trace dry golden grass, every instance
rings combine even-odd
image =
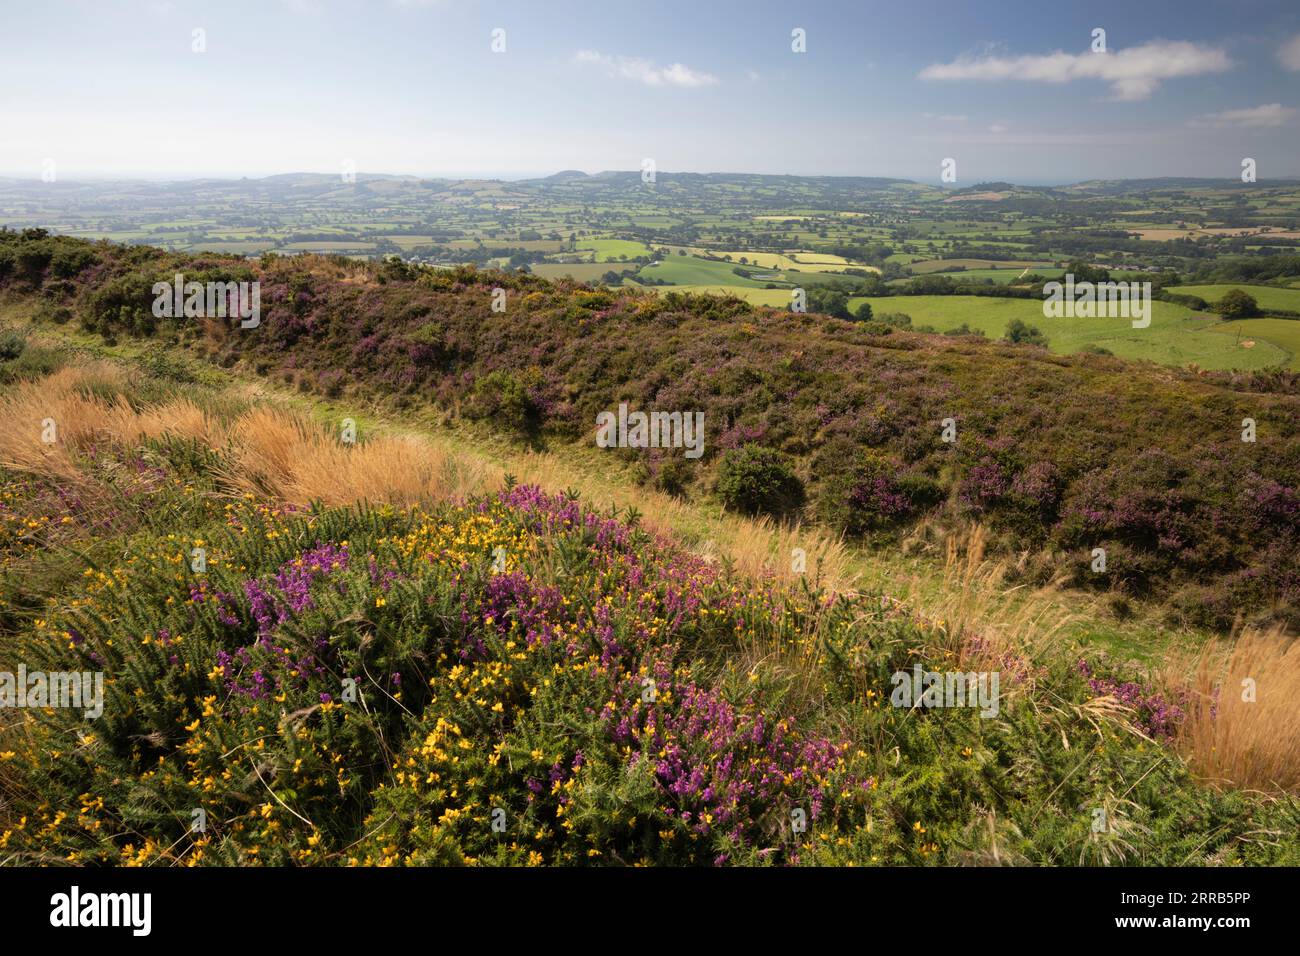
[[[386,431],[355,445],[343,445],[336,433],[305,416],[273,405],[263,389],[231,389],[238,402],[254,406],[232,421],[220,421],[184,398],[136,410],[112,393],[126,388],[128,378],[119,367],[101,362],[64,368],[39,382],[20,384],[0,398],[0,415],[7,422],[28,424],[0,432],[0,463],[15,470],[52,475],[65,482],[83,484],[87,479],[75,456],[94,443],[107,441],[127,445],[166,435],[196,439],[221,452],[228,463],[222,475],[230,490],[266,495],[298,504],[344,505],[362,501],[403,505],[459,498],[500,488],[504,472],[553,492],[572,488],[593,505],[638,509],[648,529],[695,541],[695,549],[710,559],[728,563],[749,577],[771,577],[791,584],[800,580],[841,593],[854,591],[862,582],[852,554],[840,538],[817,529],[728,514],[702,522],[696,508],[671,495],[591,475],[548,453],[510,452],[496,459],[433,435]],[[981,568],[979,587],[973,587],[969,571],[961,572],[956,604],[932,607],[931,612],[966,631],[965,619],[982,613],[1000,591],[989,584],[993,576],[982,565],[982,543],[977,543],[968,566]],[[57,421],[60,440],[52,446],[40,442],[41,422],[48,417]]]
[[[496,485],[488,468],[470,461],[453,458],[444,451],[408,436],[379,436],[358,444],[343,444],[338,436],[300,416],[270,407],[256,407],[243,415],[229,428],[230,463],[223,474],[231,487],[300,504],[317,501],[330,506],[364,501],[402,506],[459,498]]]
[[[11,425],[0,433],[0,458],[10,467],[33,471],[56,469],[62,476],[72,466],[70,452],[85,450],[98,441],[113,441],[128,445],[167,434],[195,438],[210,443],[217,439],[220,430],[207,413],[186,399],[138,410],[114,392],[124,385],[124,375],[112,365],[99,364],[62,368],[39,382],[23,382],[0,397],[0,419]],[[53,420],[58,438],[52,445],[42,442],[43,422]]]
[[[1187,692],[1186,717],[1179,734],[1177,745],[1196,774],[1211,784],[1273,792],[1300,792],[1300,642],[1277,629],[1269,631],[1244,631],[1228,651],[1218,642],[1201,650],[1190,683],[1182,688]],[[1170,690],[1180,690],[1175,681]]]
[[[195,439],[222,452],[227,463],[222,477],[231,490],[260,494],[298,504],[344,505],[362,501],[400,506],[461,498],[501,487],[504,472],[553,492],[572,488],[591,503],[638,509],[647,528],[665,534],[700,526],[694,508],[667,494],[587,476],[550,454],[531,452],[508,454],[501,463],[430,436],[413,433],[380,433],[359,444],[343,444],[337,433],[300,414],[270,405],[260,391],[237,393],[241,403],[253,402],[255,406],[232,421],[222,422],[184,398],[138,409],[114,394],[127,386],[126,375],[117,367],[103,362],[63,368],[39,382],[21,383],[0,398],[0,417],[19,426],[0,431],[0,464],[15,470],[49,475],[63,482],[81,484],[89,480],[75,458],[95,443],[110,442],[126,446],[166,435]],[[700,549],[709,558],[728,560],[741,573],[794,581],[806,574],[811,583],[843,592],[856,584],[851,558],[842,541],[821,531],[726,514],[710,523]],[[52,445],[41,442],[42,421],[52,418],[57,423],[59,440]],[[793,557],[797,548],[804,552],[803,572]]]

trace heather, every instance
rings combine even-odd
[[[820,521],[829,531],[887,544],[921,523],[955,527],[976,520],[993,529],[995,549],[1029,556],[1018,565],[1025,584],[1064,583],[1161,603],[1171,623],[1228,630],[1237,618],[1294,625],[1300,603],[1297,406],[1294,378],[1283,372],[1245,376],[1172,370],[1100,356],[1054,356],[1034,348],[918,334],[751,306],[735,298],[603,289],[469,268],[437,270],[313,258],[248,262],[8,234],[2,238],[14,262],[0,283],[75,314],[83,327],[108,337],[146,334],[193,347],[199,355],[325,396],[381,401],[402,412],[424,412],[528,446],[590,452],[596,415],[625,401],[633,408],[705,412],[705,456],[689,463],[669,449],[606,452],[626,465],[630,476],[686,498]],[[151,317],[149,285],[178,271],[197,280],[258,278],[262,284],[262,325],[249,332],[215,321],[176,323]],[[779,493],[747,493],[726,462],[759,453],[789,462],[794,484],[782,477]],[[1094,547],[1108,551],[1107,573],[1090,571]],[[1257,441],[1241,441],[1244,418],[1256,422]],[[491,310],[496,288],[506,290],[506,312]],[[956,442],[940,440],[945,418],[956,424]]]
[[[134,449],[155,471],[132,505],[151,519],[102,524],[112,506],[49,497],[44,476],[6,471],[8,527],[28,526],[1,542],[11,566],[58,574],[49,553],[59,534],[88,560],[74,575],[69,567],[41,605],[4,622],[5,659],[37,670],[99,670],[107,675],[103,717],[61,708],[6,710],[0,734],[0,770],[10,797],[0,824],[0,851],[9,863],[140,865],[861,865],[981,863],[1295,863],[1296,801],[1199,786],[1174,748],[1179,717],[1152,725],[1154,692],[1103,659],[1085,662],[927,619],[877,593],[840,593],[737,574],[694,555],[625,512],[595,510],[573,497],[515,485],[447,504],[305,508],[229,491],[225,468],[179,440],[148,438]],[[997,667],[1004,695],[996,718],[966,708],[901,710],[889,705],[890,674],[919,665],[928,669]],[[128,463],[132,444],[104,435],[83,487],[94,490],[119,474],[100,465],[109,452]],[[1113,826],[1093,831],[1098,807]]]
[[[65,708],[0,710],[0,778],[7,794],[0,834],[7,862],[125,865],[752,865],[1018,863],[1278,863],[1297,859],[1293,834],[1297,809],[1276,771],[1290,760],[1279,710],[1206,712],[1200,700],[1236,683],[1235,671],[1169,687],[1092,647],[1058,647],[965,609],[938,616],[879,593],[826,585],[812,573],[784,577],[706,560],[629,509],[597,508],[576,496],[466,473],[404,441],[373,434],[350,448],[315,437],[309,425],[222,391],[195,405],[188,369],[146,354],[143,375],[100,363],[34,373],[0,392],[5,417],[24,422],[46,407],[65,424],[53,447],[15,430],[1,440],[0,558],[4,563],[0,662],[6,670],[102,671],[106,698],[99,719]],[[967,708],[891,707],[893,673],[921,669],[1000,672],[1002,697],[995,717]],[[1250,670],[1291,680],[1291,657]],[[1113,826],[1093,830],[1098,808]]]

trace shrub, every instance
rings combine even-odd
[[[795,473],[789,457],[778,451],[753,444],[746,444],[741,448],[728,451],[719,465],[716,491],[726,506],[750,515],[762,514],[777,517],[785,517],[797,512],[805,503],[805,491],[802,483]]]
[[[139,272],[115,277],[88,294],[81,312],[82,325],[88,332],[97,332],[106,338],[122,332],[134,335],[151,335],[156,329],[158,323],[152,312],[154,297],[151,280]]]
[[[833,529],[854,537],[902,523],[942,500],[944,491],[939,483],[924,473],[906,470],[899,461],[868,451],[851,471],[834,475],[828,480],[818,499],[818,515]]]
[[[9,361],[18,358],[23,352],[26,346],[26,340],[21,334],[15,331],[7,331],[0,334],[0,361]]]
[[[469,411],[472,416],[485,419],[513,433],[526,435],[534,433],[539,429],[542,421],[541,409],[535,399],[531,388],[537,384],[540,377],[535,371],[518,374],[499,369],[479,379],[474,383],[473,398]]]
[[[1048,343],[1046,338],[1036,326],[1028,325],[1021,320],[1017,318],[1009,321],[1004,334],[1004,341],[1013,344],[1033,345],[1047,347]]]

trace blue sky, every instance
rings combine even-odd
[[[561,169],[637,169],[647,156],[662,170],[894,176],[936,181],[943,158],[957,160],[958,184],[997,179],[1029,183],[1163,175],[1237,177],[1243,157],[1255,158],[1260,178],[1300,175],[1300,3],[1290,0],[1085,2],[782,2],[574,0],[231,0],[52,0],[10,3],[0,41],[0,174],[37,178],[49,158],[63,179],[105,174],[173,178],[338,170],[348,160],[361,172],[506,176],[545,174]],[[1105,29],[1107,53],[1091,52],[1093,28]],[[806,30],[806,53],[791,50],[794,28]],[[505,52],[491,51],[494,29],[504,30]],[[205,52],[193,52],[193,30],[204,30]]]

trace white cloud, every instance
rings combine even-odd
[[[1233,64],[1222,50],[1185,41],[1154,40],[1145,44],[1113,52],[1072,54],[1059,51],[1041,55],[1001,56],[995,55],[963,56],[949,63],[932,64],[920,71],[919,78],[929,80],[1018,80],[1034,82],[1064,83],[1079,79],[1099,79],[1110,83],[1115,98],[1121,100],[1140,100],[1149,97],[1163,80],[1227,71]]]
[[[1198,128],[1271,128],[1283,126],[1295,121],[1300,114],[1300,109],[1284,106],[1279,103],[1272,103],[1250,108],[1230,110],[1199,116],[1189,121],[1187,125]]]
[[[1292,72],[1300,71],[1300,34],[1297,34],[1281,46],[1277,53],[1278,60],[1285,69]]]
[[[649,86],[703,87],[719,83],[717,77],[705,72],[694,70],[680,63],[674,63],[666,67],[660,67],[645,58],[606,54],[590,50],[583,50],[574,55],[574,63],[598,65],[605,69],[609,76],[635,80]]]
[[[1002,134],[1008,132],[1010,128],[1007,123],[993,123],[988,128],[988,132],[995,134]]]

